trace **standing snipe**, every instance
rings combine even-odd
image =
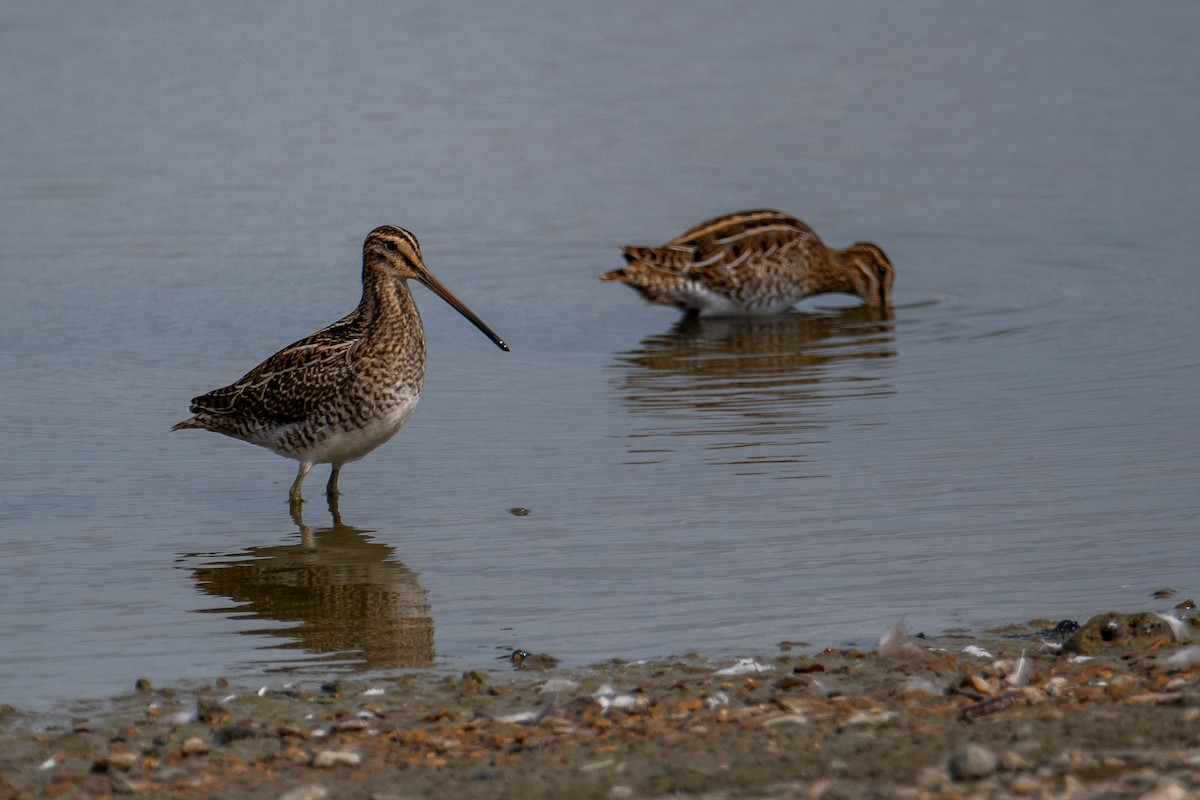
[[[332,464],[326,495],[334,500],[341,466],[362,457],[392,437],[409,418],[418,400],[425,372],[425,342],[420,317],[406,281],[415,278],[456,309],[503,350],[510,348],[430,273],[424,265],[418,240],[408,231],[395,226],[382,226],[369,233],[363,247],[362,298],[357,308],[343,319],[277,352],[233,384],[193,399],[190,410],[195,416],[175,425],[173,429],[202,428],[255,444],[300,462],[299,472],[288,493],[293,509],[302,502],[301,484],[315,463]]]
[[[676,306],[691,315],[773,314],[784,311],[805,297],[832,292],[855,294],[871,306],[890,307],[894,268],[882,250],[875,244],[860,242],[842,250],[828,248],[808,225],[794,217],[774,210],[750,210],[723,216],[702,223],[660,247],[623,246],[626,267],[600,275],[601,280],[625,282],[652,303]]]

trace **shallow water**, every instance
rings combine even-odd
[[[719,655],[769,651],[779,639],[869,646],[898,619],[927,632],[1173,604],[1149,598],[1159,587],[1197,594],[1200,420],[1196,261],[1200,199],[1200,65],[1193,56],[1200,11],[1180,4],[997,7],[932,2],[892,9],[866,5],[623,4],[572,14],[537,2],[458,14],[435,4],[344,13],[313,6],[282,15],[265,5],[75,7],[20,3],[0,8],[0,136],[0,330],[5,346],[0,441],[0,701],[31,706],[189,676],[271,681],[279,671],[434,666],[488,668],[514,647],[550,652],[570,663],[698,650]],[[324,468],[313,472],[303,521],[286,513],[293,463],[216,435],[169,431],[194,395],[233,380],[274,350],[342,316],[356,304],[361,237],[385,221],[415,230],[430,268],[514,348],[504,355],[429,293],[417,288],[429,342],[429,372],[420,408],[395,440],[343,472],[339,527],[319,500]],[[800,214],[834,246],[865,238],[882,244],[898,268],[894,313],[876,315],[843,298],[814,298],[786,317],[687,324],[595,276],[618,263],[620,243],[658,244],[710,215],[765,205]]]

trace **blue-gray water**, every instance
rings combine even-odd
[[[1150,592],[1200,593],[1200,224],[1200,7],[1185,3],[613,3],[586,7],[561,4],[59,4],[17,1],[0,7],[0,453],[0,702],[32,706],[194,676],[279,681],[278,668],[492,667],[507,647],[549,652],[570,664],[698,650],[718,656],[770,651],[780,639],[869,645],[898,619],[926,632],[1170,605]],[[361,238],[383,222],[415,230],[430,268],[513,346],[505,355],[429,293],[417,287],[431,353],[422,405],[396,439],[342,473],[341,529],[319,501],[326,467],[309,477],[311,550],[285,508],[295,463],[211,433],[169,432],[192,396],[232,381],[272,351],[346,314],[358,300]],[[659,244],[710,215],[763,205],[799,214],[835,246],[866,238],[883,245],[897,267],[894,316],[880,319],[837,297],[808,301],[797,316],[676,330],[675,315],[595,276],[619,263],[618,244]]]

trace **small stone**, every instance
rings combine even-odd
[[[218,724],[227,720],[229,716],[228,712],[219,702],[206,699],[202,699],[197,701],[197,709],[196,716],[199,721],[208,724]]]
[[[1004,751],[1000,756],[1000,766],[1005,770],[1011,772],[1017,772],[1030,769],[1031,765],[1027,759],[1020,753],[1014,750],[1009,749]]]
[[[135,686],[136,690],[141,693],[149,693],[153,691],[153,688],[149,679],[143,677],[136,679]]]
[[[531,513],[529,509],[522,507],[514,507],[509,509],[509,513],[515,516],[522,517],[527,516]]]
[[[884,727],[898,723],[900,719],[899,713],[890,710],[880,712],[858,711],[846,719],[845,725],[859,727]]]
[[[804,716],[800,714],[783,714],[764,720],[760,725],[765,728],[770,728],[781,725],[789,725],[802,726],[808,724],[808,719]]]
[[[324,800],[329,796],[328,792],[324,787],[317,784],[309,784],[291,790],[280,796],[278,800]]]
[[[1015,794],[1025,796],[1032,796],[1038,794],[1043,788],[1043,783],[1029,775],[1018,775],[1011,783],[1009,788]]]
[[[181,746],[181,750],[184,755],[200,755],[207,754],[210,749],[207,743],[201,738],[197,736],[193,736],[184,740]]]
[[[300,765],[309,763],[310,759],[310,754],[299,747],[291,746],[285,747],[280,751],[280,757],[290,763]]]
[[[981,745],[970,743],[956,749],[949,757],[948,767],[951,777],[957,781],[964,781],[985,778],[995,773],[998,765],[998,759],[995,753]]]
[[[293,737],[303,740],[309,738],[309,731],[300,726],[290,722],[283,722],[277,726],[275,732],[280,738]]]
[[[1117,650],[1132,651],[1145,651],[1163,639],[1171,640],[1173,636],[1168,624],[1158,615],[1147,612],[1120,614],[1110,612],[1092,617],[1064,643],[1064,650],[1069,653],[1091,655],[1101,652]]]
[[[122,795],[130,795],[138,793],[138,789],[129,779],[125,774],[117,772],[110,772],[108,776],[110,789],[113,794]]]
[[[314,755],[312,761],[312,766],[319,768],[332,768],[340,765],[349,766],[358,766],[361,762],[361,756],[357,753],[347,750],[336,751],[330,750],[322,750]]]
[[[771,699],[777,707],[788,714],[802,715],[806,709],[803,700],[782,696],[777,696]]]
[[[993,685],[983,677],[979,675],[972,674],[964,678],[962,682],[962,686],[969,688],[982,695],[990,697],[995,694],[995,689]]]
[[[130,771],[137,763],[137,754],[130,751],[120,751],[106,754],[97,760],[97,764],[118,769],[124,771]]]
[[[1167,777],[1162,779],[1158,786],[1145,794],[1141,795],[1140,800],[1185,800],[1189,796],[1187,791],[1182,785],[1172,778]]]
[[[240,740],[254,737],[256,734],[255,730],[247,726],[239,725],[227,725],[220,728],[215,732],[213,737],[214,743],[220,746],[227,746],[232,743]]]
[[[1062,781],[1062,791],[1059,796],[1070,798],[1083,797],[1086,787],[1082,780],[1073,774],[1067,774]]]
[[[945,791],[948,786],[949,781],[945,771],[934,767],[926,767],[919,772],[916,779],[917,786],[928,791]]]

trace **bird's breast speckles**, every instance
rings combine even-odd
[[[347,402],[330,405],[323,412],[279,431],[273,449],[280,453],[303,461],[340,464],[359,459],[394,436],[413,413],[419,398],[419,386],[362,386],[365,391],[358,393]]]

